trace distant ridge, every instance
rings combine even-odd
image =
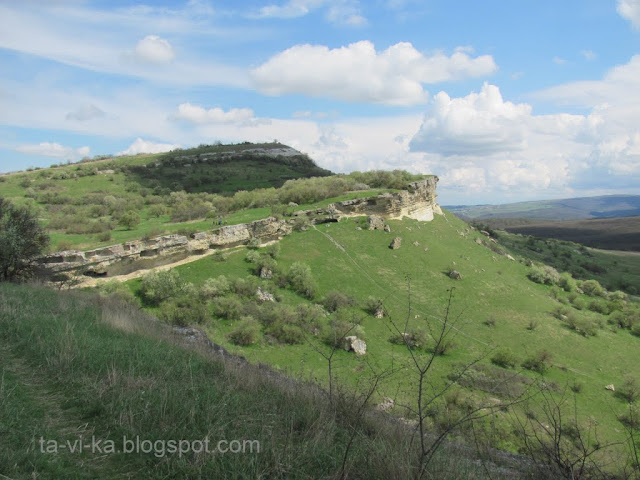
[[[496,205],[456,205],[444,207],[459,217],[466,220],[476,220],[498,218],[520,218],[546,220],[575,220],[595,218],[609,218],[635,216],[640,215],[640,195],[609,195],[605,196],[584,197],[554,200],[548,200],[521,202]]]

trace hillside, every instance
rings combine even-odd
[[[264,367],[255,367],[175,333],[149,316],[115,298],[48,290],[41,287],[0,284],[0,306],[5,313],[0,321],[0,473],[3,478],[73,479],[160,478],[340,478],[410,478],[415,472],[418,455],[411,443],[411,429],[386,415],[373,410],[356,395],[345,394],[335,398],[339,406],[331,409],[326,393],[312,383],[288,379]],[[494,479],[532,478],[532,473],[523,461],[496,453],[479,461],[472,450],[446,443],[427,471],[429,477],[481,479],[490,471]]]
[[[127,303],[124,314],[115,309],[115,322],[130,331],[129,318],[140,306],[165,325],[198,328],[217,344],[255,365],[269,364],[265,377],[314,383],[327,397],[331,414],[347,416],[325,420],[339,430],[343,418],[351,418],[342,432],[313,431],[310,435],[341,436],[342,454],[354,448],[353,466],[371,472],[383,467],[369,463],[371,452],[392,449],[386,442],[400,434],[370,425],[362,415],[374,408],[390,413],[422,434],[418,468],[438,469],[438,458],[451,469],[450,457],[441,457],[445,437],[496,461],[494,449],[527,454],[531,463],[554,464],[560,473],[567,466],[548,452],[562,450],[562,458],[580,461],[590,471],[620,472],[629,467],[640,375],[635,355],[640,335],[640,306],[637,298],[615,290],[621,288],[632,294],[636,270],[617,276],[623,270],[612,262],[600,278],[610,291],[592,279],[601,259],[574,245],[539,244],[520,235],[480,232],[436,205],[436,176],[413,176],[405,172],[356,172],[346,175],[288,181],[280,188],[237,192],[232,196],[179,192],[160,195],[135,189],[127,192],[127,205],[137,202],[144,209],[163,206],[169,217],[201,205],[196,221],[175,222],[177,235],[141,236],[138,225],[121,230],[134,240],[85,251],[66,251],[44,256],[45,266],[69,278],[53,283],[61,290],[79,282],[103,300],[92,300],[83,307],[68,307],[74,296],[60,295],[61,306],[81,313],[71,325],[52,300],[38,302],[24,312],[36,323],[25,322],[25,328],[0,322],[9,349],[17,337],[32,339],[40,321],[53,316],[60,331],[48,331],[54,354],[65,356],[59,386],[51,385],[61,396],[75,398],[69,377],[84,369],[72,360],[96,348],[95,363],[88,363],[83,381],[104,385],[91,376],[115,364],[118,371],[166,367],[161,359],[150,360],[104,338],[91,340],[95,321],[113,315],[94,306]],[[292,466],[293,471],[332,475],[344,464],[334,450],[318,467]],[[270,456],[266,465],[250,463],[250,476],[295,461]],[[14,383],[24,344],[20,342],[4,368]],[[187,389],[182,369],[158,396]],[[6,309],[16,319],[19,310],[12,306],[40,293],[9,291],[19,298]],[[594,435],[596,418],[598,442],[586,458],[579,444]],[[237,377],[228,372],[222,375],[243,389],[243,375],[253,376],[251,366]],[[117,433],[136,423],[116,424],[110,416],[104,428]],[[105,344],[105,352],[128,351],[124,359],[103,356],[97,346]],[[250,409],[239,423],[252,425],[261,413]],[[182,413],[177,403],[163,421],[171,425]],[[554,263],[558,270],[542,264],[548,257],[568,259],[566,264]],[[73,200],[50,210],[68,216]],[[385,478],[406,478],[406,463]],[[132,382],[154,385],[147,374],[134,375]],[[34,347],[23,355],[44,355],[40,340]],[[272,403],[277,422],[291,420]],[[116,404],[129,402],[130,390],[115,398]],[[113,405],[98,403],[97,411],[113,412]],[[196,419],[181,432],[198,431]],[[87,189],[89,184],[82,176],[74,185]],[[266,394],[282,399],[281,394],[264,386]],[[206,462],[190,472],[209,472]],[[401,435],[397,449],[410,449]],[[95,398],[96,385],[82,395]],[[557,416],[573,418],[567,428]],[[167,472],[182,466],[160,464]],[[305,419],[297,418],[306,439]],[[105,195],[99,201],[88,206],[105,206]],[[247,401],[235,396],[229,405]],[[183,405],[194,411],[201,403]],[[202,398],[220,394],[201,392]],[[179,355],[170,364],[184,362]],[[214,416],[206,407],[203,416]],[[163,342],[159,349],[173,349]]]
[[[464,219],[474,220],[498,218],[518,218],[548,220],[567,220],[635,216],[640,215],[640,195],[610,195],[604,196],[521,202],[498,205],[444,206],[456,215]]]
[[[544,238],[551,238],[579,243],[591,247],[612,250],[635,251],[640,253],[640,216],[634,217],[604,218],[581,220],[574,220],[547,222],[533,221],[520,225],[507,225],[501,227],[509,232]],[[498,229],[500,221],[491,220],[482,221]]]
[[[186,229],[204,229],[219,219],[227,222],[244,221],[247,217],[235,218],[233,214],[250,206],[262,208],[255,218],[266,216],[271,205],[279,203],[273,193],[274,189],[293,179],[328,176],[330,172],[320,168],[308,157],[289,147],[279,144],[246,144],[236,145],[212,145],[160,154],[109,158],[0,176],[0,195],[18,204],[27,204],[35,209],[51,235],[52,251],[76,248],[88,248]]]
[[[204,308],[176,299],[147,306],[168,321],[200,323],[214,341],[256,363],[267,363],[293,377],[326,379],[327,362],[320,352],[329,353],[322,339],[326,328],[352,324],[356,335],[365,339],[368,353],[361,357],[338,349],[334,354],[335,382],[356,388],[372,366],[377,372],[403,371],[389,376],[377,387],[376,402],[394,399],[396,414],[413,416],[399,405],[412,404],[417,380],[405,347],[389,341],[394,337],[393,322],[427,343],[418,355],[427,357],[445,317],[448,291],[455,286],[450,320],[455,319],[444,353],[436,356],[430,386],[443,389],[461,366],[473,364],[471,374],[457,380],[450,394],[435,402],[427,422],[434,431],[446,424],[445,417],[491,401],[508,402],[511,395],[520,394],[542,381],[560,396],[574,387],[580,429],[589,430],[589,418],[598,418],[598,433],[604,444],[623,440],[621,420],[628,408],[625,398],[603,388],[610,383],[624,389],[627,382],[640,376],[634,354],[639,339],[622,325],[638,325],[637,307],[625,298],[600,292],[579,293],[569,284],[568,291],[530,281],[534,269],[505,256],[503,249],[455,218],[438,216],[431,222],[388,220],[391,232],[364,230],[363,217],[324,224],[284,237],[276,250],[231,250],[224,257],[200,259],[173,269],[174,281],[189,282],[202,299]],[[490,424],[474,423],[476,429],[491,446],[511,450],[521,449],[520,440],[512,435],[514,416],[500,412]],[[299,294],[288,282],[295,264],[306,264],[316,286],[312,293]],[[130,280],[130,289],[146,303],[145,279]],[[370,312],[371,297],[383,304],[386,316],[379,320]],[[544,375],[523,366],[542,355]],[[258,288],[273,295],[276,303],[260,303],[255,295]],[[256,274],[262,264],[270,264],[274,277],[261,280]],[[496,352],[507,352],[510,368],[499,367]],[[326,320],[314,310],[319,302],[332,313]],[[399,235],[403,245],[397,250],[388,249],[389,241]],[[541,406],[534,401],[526,406],[542,416]],[[447,274],[452,268],[460,272],[462,280],[454,280]],[[411,311],[407,313],[409,277]],[[569,415],[573,400],[563,404]],[[466,437],[471,433],[464,429],[459,434]],[[316,333],[308,336],[305,325]],[[623,449],[614,453],[624,457]]]

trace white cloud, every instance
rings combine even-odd
[[[60,158],[66,160],[77,160],[87,156],[90,154],[90,148],[87,146],[76,148],[64,146],[58,143],[43,142],[38,144],[22,145],[15,148],[15,150],[25,154]]]
[[[308,14],[313,10],[323,6],[326,2],[326,0],[292,0],[282,5],[269,5],[261,7],[258,16],[266,18],[279,18],[286,19],[302,17]]]
[[[67,113],[66,118],[68,120],[76,120],[74,121],[82,122],[98,118],[102,118],[106,115],[105,112],[93,104],[86,104],[73,111]]]
[[[327,19],[332,23],[355,27],[362,26],[367,24],[367,19],[361,15],[359,6],[358,6],[357,2],[342,2],[331,6],[327,13]]]
[[[630,21],[634,28],[640,29],[640,0],[618,0],[617,9],[618,13],[624,18]]]
[[[125,150],[117,153],[117,155],[135,155],[141,153],[160,153],[169,151],[181,147],[178,145],[169,144],[165,143],[161,143],[143,140],[143,139],[139,137]]]
[[[294,46],[274,56],[262,65],[252,70],[251,75],[255,85],[262,92],[269,95],[300,94],[329,97],[347,101],[380,103],[394,105],[413,105],[426,102],[428,95],[422,84],[435,83],[492,74],[497,68],[492,57],[488,55],[472,58],[464,52],[456,52],[450,56],[439,53],[429,56],[422,55],[411,43],[398,43],[379,53],[370,41],[361,41],[341,48],[331,49],[325,46],[304,44]]]
[[[591,61],[596,59],[597,58],[597,54],[591,50],[582,50],[580,53],[585,59]]]
[[[174,49],[168,41],[156,35],[148,35],[137,43],[135,50],[135,55],[137,59],[144,63],[162,64],[171,62],[175,57]]]
[[[360,2],[357,0],[339,0],[335,1],[323,0],[291,0],[281,5],[273,4],[261,7],[258,13],[255,17],[260,18],[268,18],[291,19],[305,16],[320,8],[327,7],[326,17],[329,22],[349,26],[360,26],[366,24],[367,20],[361,13]]]
[[[158,33],[169,32],[173,35],[225,35],[196,16],[197,4],[182,11],[167,11],[150,7],[134,7],[112,11],[104,11],[78,4],[44,4],[37,9],[19,8],[15,5],[0,2],[0,17],[3,21],[0,31],[0,48],[42,57],[61,63],[88,70],[148,79],[171,84],[188,85],[216,85],[249,86],[246,69],[223,64],[204,51],[193,52],[177,57],[170,44],[158,35],[139,39],[141,25]],[[157,68],[168,63],[171,62],[171,68]],[[236,32],[251,37],[251,32]]]
[[[554,56],[552,60],[557,65],[562,65],[566,64],[566,59],[556,56]]]
[[[537,194],[546,191],[556,193],[560,190],[569,188],[576,173],[587,168],[603,127],[603,118],[595,112],[588,116],[563,113],[534,116],[531,105],[524,103],[517,104],[504,100],[498,87],[485,83],[480,92],[453,99],[443,92],[438,93],[429,105],[418,133],[411,140],[410,147],[413,152],[423,152],[433,157],[431,163],[443,177],[443,187],[465,191],[498,191]],[[463,188],[464,182],[468,183],[468,189]]]
[[[411,141],[411,150],[438,153],[445,156],[471,154],[476,155],[490,155],[494,153],[521,150],[526,147],[523,124],[531,113],[531,106],[524,104],[514,104],[510,102],[504,102],[498,87],[485,83],[480,93],[471,93],[467,97],[451,99],[445,92],[438,93],[429,106],[421,129]]]
[[[173,118],[196,124],[221,124],[248,123],[255,119],[253,110],[248,108],[233,108],[225,112],[223,109],[216,107],[208,110],[202,107],[188,103],[179,104],[178,111],[173,116]]]

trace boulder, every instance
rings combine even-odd
[[[480,238],[476,238],[475,241],[475,243],[479,245],[483,245],[483,243],[481,239]]]
[[[400,248],[402,243],[402,238],[400,237],[395,237],[392,241],[389,246],[389,248],[394,250]]]
[[[259,277],[262,279],[269,279],[273,278],[273,274],[272,270],[268,268],[263,266],[260,270]]]
[[[368,230],[383,230],[385,225],[384,220],[383,218],[377,215],[372,215],[367,218],[368,228]]]
[[[606,390],[615,391],[615,389],[614,384],[610,384],[606,386],[605,387]]]
[[[390,225],[386,224],[383,229],[385,232],[390,233],[391,233]]]
[[[491,236],[490,233],[484,230],[481,230],[480,232],[481,234],[486,236],[489,237]]]
[[[512,261],[515,261],[515,258],[509,254],[508,255],[507,253],[506,258]]]
[[[384,317],[384,308],[381,306],[379,306],[376,310],[374,314],[374,317],[380,319]]]
[[[455,280],[459,280],[463,277],[462,276],[457,270],[453,270],[449,272],[448,276],[453,279]]]
[[[260,288],[258,288],[256,292],[256,296],[258,301],[261,302],[275,302],[275,298],[274,295],[266,291],[264,291]]]
[[[366,355],[366,344],[363,340],[359,339],[355,336],[347,336],[344,340],[344,349],[347,351],[351,351],[358,355]]]

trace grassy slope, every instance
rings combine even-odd
[[[319,284],[320,297],[330,290],[338,290],[363,300],[369,295],[382,297],[393,318],[401,322],[406,316],[407,276],[411,277],[413,308],[409,326],[424,326],[425,319],[443,315],[447,290],[455,285],[454,313],[460,316],[456,347],[451,354],[438,359],[435,382],[442,382],[455,364],[476,358],[494,346],[509,346],[520,360],[543,349],[553,353],[552,366],[546,379],[563,386],[577,381],[585,385],[577,400],[582,419],[592,416],[598,419],[603,438],[614,439],[621,428],[616,416],[625,411],[625,404],[603,388],[609,383],[620,384],[626,375],[640,376],[640,369],[634,355],[640,340],[625,331],[618,332],[607,327],[599,331],[597,337],[585,338],[570,330],[550,314],[559,304],[549,296],[551,288],[533,283],[526,278],[528,267],[495,254],[489,249],[473,242],[482,235],[472,231],[465,237],[459,234],[468,226],[449,214],[426,223],[409,220],[389,222],[393,233],[356,230],[354,221],[346,220],[289,236],[281,241],[282,250],[279,265],[285,267],[298,260],[309,264]],[[225,336],[233,327],[233,322],[214,320],[208,326],[210,337],[255,362],[266,362],[295,375],[324,378],[327,369],[321,358],[307,345],[286,346],[265,344],[243,348],[230,345]],[[384,369],[407,360],[405,349],[388,343],[390,332],[384,321],[368,316],[363,323],[368,347],[367,360]],[[225,262],[204,259],[177,268],[189,280],[199,285],[207,278],[223,274],[233,277],[249,275],[249,268],[242,253],[236,252]],[[362,360],[344,352],[339,352],[340,377],[343,382],[355,384],[362,369]],[[393,396],[399,387],[404,400],[411,398],[409,391],[415,384],[415,376],[409,373],[395,376],[382,387],[381,394]],[[461,281],[451,280],[443,273],[454,263],[463,276]],[[395,251],[388,248],[391,237],[402,236],[403,246]],[[293,303],[306,301],[288,291],[284,295],[284,301]],[[497,325],[491,329],[483,323],[492,316]],[[595,319],[598,314],[581,312],[585,317]],[[338,242],[346,251],[341,251],[326,235]],[[533,331],[527,328],[531,321],[538,325]],[[533,378],[539,378],[538,374],[526,374]]]
[[[164,154],[142,155],[122,157],[0,176],[0,195],[18,204],[29,204],[40,208],[39,213],[46,227],[53,213],[42,204],[27,198],[28,191],[57,193],[70,199],[77,211],[89,218],[88,207],[83,205],[83,199],[93,194],[107,194],[121,199],[141,188],[149,188],[153,184],[172,189],[171,184],[182,179],[185,174],[176,167],[157,168],[152,177],[147,178],[129,171],[136,168],[143,172],[151,170],[143,166],[160,163],[169,156],[196,156],[200,153],[210,151],[234,151],[250,148],[282,148],[281,144],[262,144],[258,145],[228,145],[197,148]],[[272,160],[235,159],[229,165],[199,164],[194,172],[189,171],[189,178],[201,178],[205,180],[192,191],[225,192],[279,186],[287,179],[304,177],[312,175],[326,175],[327,171],[308,165],[284,165]],[[145,205],[140,211],[142,223],[130,230],[118,226],[112,233],[112,239],[100,242],[94,234],[73,234],[56,231],[51,231],[51,245],[54,252],[58,245],[79,249],[88,249],[138,239],[146,235],[157,235],[163,232],[170,233],[186,228],[197,231],[211,228],[212,222],[208,220],[172,223],[168,214],[156,217],[149,214],[149,206]],[[267,208],[256,208],[226,215],[224,219],[227,224],[240,223],[266,217],[271,211]],[[114,170],[114,173],[77,176],[78,172]],[[212,175],[225,174],[225,182],[220,182]]]
[[[539,262],[553,266],[561,271],[569,271],[575,278],[584,279],[594,278],[611,291],[620,290],[637,295],[640,291],[640,255],[636,252],[624,252],[586,248],[582,245],[570,242],[553,239],[546,239],[534,238],[506,232],[493,232],[500,237],[500,242],[515,254],[525,256]]]
[[[540,222],[519,226],[505,227],[509,232],[546,238],[552,238],[580,243],[590,247],[614,250],[640,251],[640,217],[623,217],[617,218],[579,220],[556,222]]]
[[[347,402],[337,413],[329,408],[323,395],[313,386],[294,384],[255,368],[213,358],[179,346],[158,325],[136,309],[91,296],[54,291],[36,287],[0,284],[0,439],[0,477],[13,479],[166,478],[276,478],[299,479],[334,478],[340,472],[346,447],[350,445],[346,466],[349,478],[410,478],[411,458],[406,429],[377,415],[354,422],[354,412]],[[159,457],[151,453],[118,453],[123,437],[154,441],[210,439],[213,446],[221,439],[260,440],[260,453],[161,455],[162,444],[156,446]],[[484,478],[484,468],[447,445],[428,471],[433,478]],[[117,453],[93,452],[86,446],[80,454],[61,449],[56,453],[42,453],[39,440],[63,442],[81,439],[88,446],[94,436],[105,450],[111,440]],[[495,473],[493,478],[503,478],[504,471]]]

